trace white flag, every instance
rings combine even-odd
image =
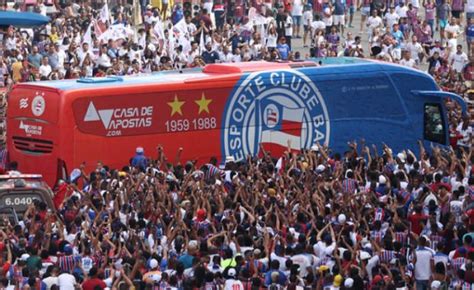
[[[89,43],[87,44],[92,45],[93,41],[92,40],[92,31],[94,23],[94,20],[92,20],[87,29],[84,35],[83,34],[83,39],[82,43]]]
[[[181,35],[186,36],[187,36],[188,32],[187,27],[187,25],[184,18],[179,21],[179,22],[174,25],[173,30],[177,32],[181,37]]]
[[[201,31],[200,36],[200,41],[199,45],[200,49],[200,54],[202,54],[205,50],[205,40],[206,38],[204,37],[204,33],[205,32]]]
[[[110,15],[107,2],[106,0],[105,3],[101,10],[100,11],[100,16],[99,14],[100,19],[103,23],[107,23],[110,19]]]
[[[157,19],[156,23],[153,28],[153,30],[155,34],[158,38],[159,40],[164,39],[165,36],[164,35],[163,24],[160,19]],[[172,34],[172,31],[169,33]]]

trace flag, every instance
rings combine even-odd
[[[184,18],[179,21],[179,22],[174,25],[173,30],[179,34],[180,36],[182,35],[188,37],[187,33],[188,35],[187,25],[184,19]]]
[[[275,166],[275,169],[276,167],[278,173],[281,175],[283,174],[286,166],[286,160],[283,156],[279,158]]]
[[[110,19],[110,15],[107,2],[106,0],[105,3],[101,10],[100,9],[99,19],[102,21],[100,22],[107,23]]]
[[[153,31],[158,38],[160,40],[165,38],[163,27],[163,24],[161,20],[159,19],[157,19],[156,23],[153,28]],[[172,34],[171,32],[170,35]]]
[[[205,40],[204,33],[205,32],[201,31],[200,36],[200,40],[199,44],[200,50],[200,54],[205,51]]]
[[[84,35],[83,34],[83,39],[82,43],[87,43],[91,45],[92,45],[93,41],[92,40],[92,29],[94,24],[94,20],[93,22],[92,20],[88,27]]]
[[[101,35],[107,30],[104,24],[100,23],[94,19],[93,20],[94,29],[94,33],[96,37],[96,38],[100,38]]]
[[[133,20],[134,26],[138,26],[142,24],[143,22],[143,20],[141,12],[140,4],[138,0],[133,0]]]
[[[257,120],[257,126],[261,128],[260,136],[257,136],[262,144],[274,144],[286,148],[288,145],[288,141],[291,141],[291,149],[296,150],[300,150],[303,145],[301,141],[302,137],[304,112],[304,108],[290,108],[271,100],[257,102],[256,112]]]

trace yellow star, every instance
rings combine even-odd
[[[166,103],[171,107],[171,116],[172,116],[176,113],[182,115],[181,107],[183,106],[185,102],[183,101],[179,101],[177,95],[175,95],[174,100],[171,102]]]
[[[207,111],[205,112],[210,113],[209,110],[209,105],[212,101],[212,99],[206,99],[204,93],[203,93],[201,98],[200,100],[196,100],[195,102],[199,107],[199,109],[198,114],[199,114],[204,111]]]

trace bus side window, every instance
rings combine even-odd
[[[441,104],[433,103],[427,103],[424,107],[424,140],[435,142],[441,144],[446,145],[446,130],[444,122],[444,118],[442,114]]]

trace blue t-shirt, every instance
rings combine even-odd
[[[403,33],[399,30],[395,32],[392,32],[393,39],[394,38],[397,42],[396,46],[395,44],[394,47],[395,48],[400,48],[400,46],[403,41]]]
[[[474,25],[471,25],[471,24],[467,26],[466,31],[466,36],[471,38],[474,37]]]
[[[345,0],[335,0],[334,3],[334,15],[344,15],[345,9]]]
[[[290,49],[288,45],[289,44],[283,43],[285,44],[279,44],[277,45],[277,49],[279,52],[283,60],[287,60],[289,55]]]

